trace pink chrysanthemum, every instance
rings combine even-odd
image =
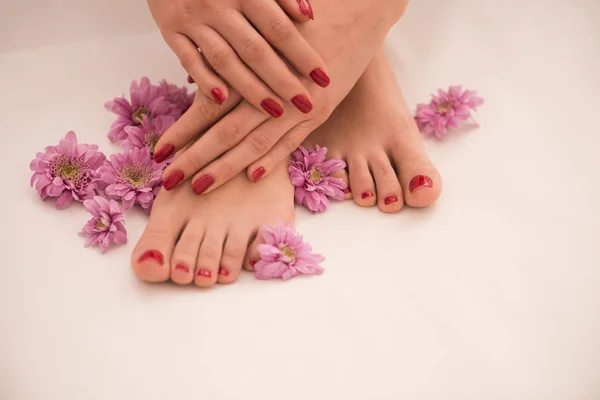
[[[279,278],[286,280],[301,274],[308,275],[316,275],[320,274],[325,270],[319,265],[324,259],[323,255],[313,254],[311,246],[304,242],[302,236],[296,232],[293,226],[285,226],[280,221],[276,227],[263,226],[261,233],[264,243],[259,245],[258,249],[261,258],[254,266],[256,277],[260,279],[272,279]]]
[[[160,87],[151,84],[149,78],[143,77],[139,85],[136,81],[131,82],[130,91],[131,102],[124,97],[114,99],[105,103],[105,108],[117,115],[116,121],[114,121],[108,134],[110,141],[114,143],[128,138],[125,129],[128,126],[140,126],[145,115],[152,119],[162,116],[170,116],[177,119],[181,114],[180,110],[173,107],[161,93]]]
[[[179,116],[186,112],[191,105],[195,97],[195,93],[188,94],[188,89],[185,87],[179,87],[176,85],[168,83],[166,80],[161,80],[159,84],[159,94],[165,97],[166,100],[179,112]]]
[[[127,138],[122,143],[123,147],[127,150],[134,148],[148,148],[153,155],[155,145],[167,129],[175,123],[175,118],[168,116],[161,116],[154,119],[151,119],[144,115],[140,126],[129,126],[125,127],[125,131],[127,134]]]
[[[98,175],[97,170],[107,157],[98,150],[96,145],[79,144],[75,133],[70,130],[57,146],[47,146],[44,153],[37,153],[36,158],[30,162],[30,169],[34,172],[29,183],[33,186],[44,201],[47,197],[57,198],[56,209],[65,209],[73,200],[82,201],[93,198],[98,192]]]
[[[326,160],[327,148],[316,146],[315,150],[310,150],[301,146],[292,154],[293,159],[289,167],[289,171],[292,183],[295,187],[295,198],[296,202],[303,205],[313,213],[317,213],[326,211],[330,204],[329,198],[340,200],[344,200],[344,194],[343,190],[347,188],[347,184],[342,179],[330,176],[333,173],[346,167],[346,163],[341,160]]]
[[[133,148],[123,153],[112,155],[110,157],[98,171],[100,174],[100,183],[104,188],[105,194],[111,199],[118,200],[122,200],[124,209],[130,209],[136,203],[141,205],[141,207],[149,211],[155,198],[159,191],[162,183],[161,176],[165,165],[164,163],[158,164],[154,162],[148,149]]]
[[[471,111],[475,111],[477,107],[484,103],[483,99],[477,96],[477,92],[468,90],[462,91],[462,86],[451,86],[447,93],[441,89],[438,90],[438,95],[432,95],[432,101],[428,104],[419,104],[417,107],[417,113],[415,118],[420,129],[425,135],[434,134],[438,139],[443,139],[447,133],[447,128],[459,128],[462,122],[472,118]]]
[[[87,211],[93,216],[85,225],[80,233],[81,236],[90,237],[84,247],[99,247],[102,253],[106,252],[112,243],[119,245],[127,243],[127,233],[124,224],[124,216],[117,202],[113,200],[108,200],[100,196],[96,196],[92,199],[84,201],[84,205]]]

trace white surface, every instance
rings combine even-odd
[[[106,153],[113,150],[104,138],[113,117],[103,110],[103,102],[126,91],[130,80],[145,75],[182,82],[186,77],[154,29],[143,2],[28,1],[7,5],[5,0],[0,7],[0,133],[4,143],[0,163],[2,174],[2,277],[0,281],[0,400],[241,399],[452,399],[595,400],[600,398],[600,179],[598,116],[600,83],[600,1],[548,1],[412,0],[408,13],[391,36],[387,46],[410,104],[425,101],[435,88],[459,82],[479,91],[487,101],[477,116],[482,128],[453,135],[445,142],[427,141],[427,147],[445,179],[445,192],[437,205],[425,211],[405,210],[393,217],[345,203],[320,216],[298,215],[298,228],[328,260],[322,278],[260,283],[247,274],[237,284],[210,290],[138,283],[128,267],[129,255],[146,221],[141,213],[128,216],[130,244],[104,256],[85,248],[76,233],[87,218],[81,206],[60,212],[41,202],[28,186],[28,164],[34,154],[73,128],[85,142],[97,142]]]

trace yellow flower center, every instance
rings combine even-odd
[[[283,245],[282,246],[280,249],[281,253],[285,256],[290,259],[290,260],[289,264],[293,264],[295,262],[296,258],[296,254],[295,250],[287,246]]]
[[[133,122],[140,124],[142,123],[143,119],[143,115],[148,115],[148,111],[144,106],[140,106],[132,115],[132,118]]]
[[[315,183],[318,183],[322,180],[323,176],[323,172],[318,168],[313,166],[310,171],[310,176],[311,180]]]
[[[100,220],[98,220],[96,226],[97,229],[105,229],[107,226]]]
[[[436,110],[439,112],[444,112],[442,113],[448,112],[451,107],[449,103],[448,102],[444,102],[440,104],[436,107]]]
[[[145,140],[146,144],[150,149],[152,154],[153,154],[155,146],[158,141],[160,136],[156,133],[154,132],[150,132],[146,134]]]
[[[77,168],[70,164],[68,164],[61,168],[60,175],[63,179],[69,179],[73,177],[77,172]]]

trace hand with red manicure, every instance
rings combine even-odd
[[[309,78],[322,88],[328,86],[330,81],[323,60],[298,31],[293,21],[304,22],[315,19],[309,0],[147,0],[151,12],[166,42],[176,54],[190,77],[189,82],[196,82],[200,91],[217,104],[223,104],[230,95],[228,84],[253,106],[275,118],[280,118],[284,111],[284,103],[289,102],[303,113],[310,113],[313,107],[310,94],[301,78],[291,71],[286,62],[297,70],[300,77]]]

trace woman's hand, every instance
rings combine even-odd
[[[327,87],[330,83],[323,60],[298,31],[292,19],[299,22],[305,22],[314,17],[309,0],[148,0],[151,12],[166,42],[180,59],[181,63],[203,94],[219,104],[223,104],[229,96],[228,86],[220,77],[252,105],[276,119],[283,114],[285,102],[290,102],[303,113],[309,113],[313,108],[309,91],[275,51],[277,50],[287,62],[297,70],[300,76],[309,77],[321,87]]]

